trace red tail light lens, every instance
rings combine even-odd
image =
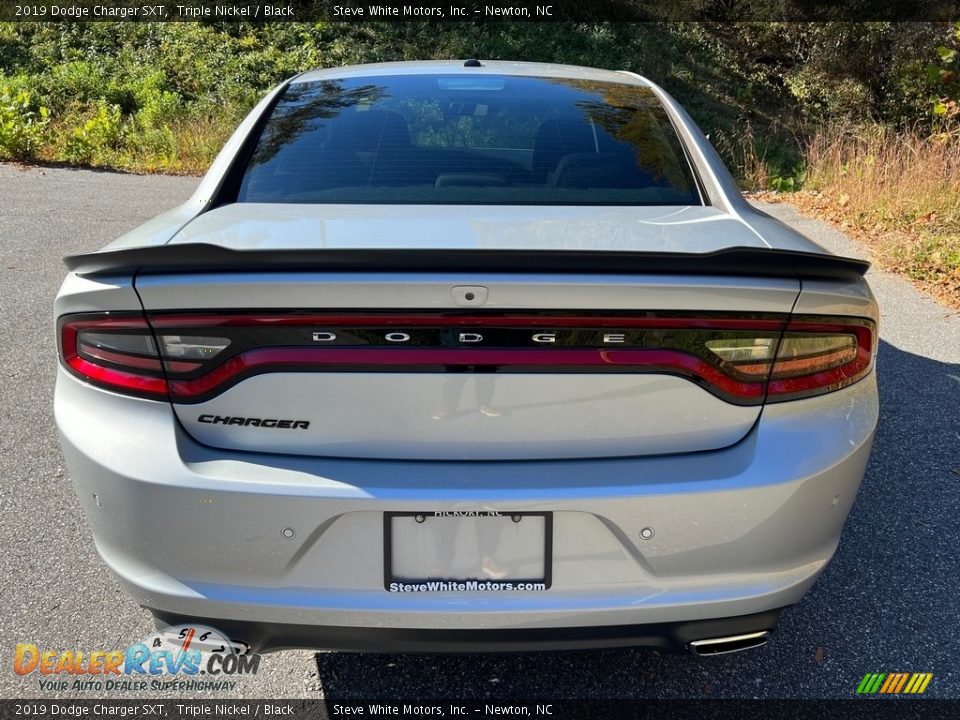
[[[93,384],[127,394],[156,399],[169,399],[169,385],[166,376],[196,373],[231,343],[227,338],[195,335],[154,335],[146,320],[138,313],[101,313],[62,317],[59,324],[60,355],[65,366],[75,375]]]
[[[868,374],[873,365],[876,341],[874,324],[870,320],[847,318],[828,318],[808,316],[791,319],[781,340],[768,385],[768,402],[783,401],[824,394],[852,384]]]
[[[104,313],[93,315],[67,316],[60,319],[58,332],[61,358],[67,369],[77,376],[93,384],[127,394],[159,399],[167,397],[167,386],[151,331],[144,318],[138,314],[123,314]]]
[[[784,315],[733,316],[719,313],[685,316],[662,313],[525,314],[347,313],[331,314],[290,312],[269,314],[149,314],[109,314],[66,316],[59,321],[62,361],[72,373],[93,384],[128,394],[194,404],[211,399],[249,376],[272,372],[384,372],[639,373],[658,373],[682,376],[728,402],[744,405],[795,399],[836,390],[865,376],[872,364],[874,336],[871,321],[822,317],[788,318]]]

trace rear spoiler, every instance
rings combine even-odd
[[[67,256],[64,261],[68,269],[80,275],[106,275],[142,273],[189,273],[287,271],[366,272],[459,272],[601,274],[631,275],[640,274],[725,275],[773,278],[855,280],[864,275],[870,265],[867,261],[831,255],[788,250],[736,247],[705,253],[556,250],[419,249],[271,249],[235,250],[211,244],[195,243],[134,248]]]

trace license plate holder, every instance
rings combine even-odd
[[[442,513],[432,512],[385,512],[383,516],[384,554],[384,588],[391,592],[448,592],[482,590],[545,590],[550,588],[552,579],[553,514],[549,512],[496,513],[483,511],[475,513]]]

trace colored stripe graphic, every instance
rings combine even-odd
[[[890,673],[878,691],[881,694],[886,694],[899,678],[899,674],[895,673]]]
[[[932,673],[867,673],[861,681],[856,690],[856,694],[923,694],[933,677]]]
[[[867,673],[862,680],[860,685],[857,690],[857,694],[873,694],[877,692],[886,675],[885,673]]]
[[[933,677],[932,673],[914,673],[909,684],[907,685],[905,692],[913,694],[922,694],[926,689]]]
[[[906,673],[891,673],[879,691],[882,694],[894,694],[899,693],[903,685],[907,680],[910,674]]]

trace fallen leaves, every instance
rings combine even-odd
[[[789,203],[803,215],[827,221],[869,249],[870,259],[883,269],[909,277],[916,285],[949,306],[960,309],[960,268],[954,267],[957,241],[945,218],[933,210],[923,212],[908,220],[889,212],[853,212],[854,200],[848,193],[798,191],[790,193],[755,192],[751,197],[764,202]],[[942,246],[931,248],[931,239]]]

